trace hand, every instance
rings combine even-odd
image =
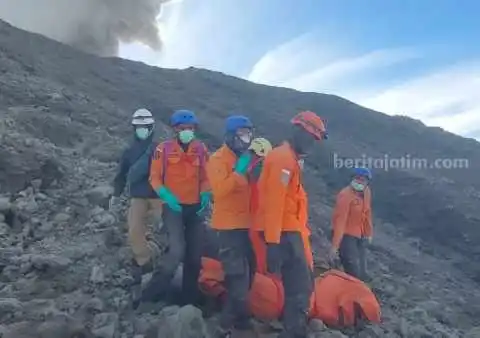
[[[109,205],[108,207],[110,212],[115,211],[116,211],[117,207],[119,206],[120,198],[116,196],[111,196],[109,200]]]
[[[207,206],[209,206],[212,198],[212,193],[208,191],[206,191],[200,193],[200,208],[197,212],[197,215],[199,215],[204,211]]]
[[[235,165],[234,171],[241,175],[245,175],[247,172],[249,166],[252,159],[252,154],[248,151],[244,153],[238,158],[238,159]]]
[[[267,252],[266,256],[267,260],[267,271],[272,274],[276,274],[281,272],[281,265],[282,261],[281,256],[281,249],[280,244],[273,244],[269,243],[268,245],[267,243]]]
[[[156,191],[158,196],[168,205],[168,207],[172,209],[173,211],[180,212],[182,211],[182,208],[179,202],[177,197],[167,188],[163,186],[157,191]]]

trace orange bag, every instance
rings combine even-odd
[[[355,326],[359,318],[370,322],[379,323],[381,316],[380,306],[374,294],[365,283],[339,270],[330,270],[315,279],[314,291],[311,298],[309,314],[311,318],[318,318],[328,325],[342,327]],[[265,320],[279,319],[283,310],[284,302],[284,292],[282,283],[277,277],[256,273],[248,300],[251,313],[254,317]],[[223,285],[224,275],[220,261],[204,257],[202,261],[202,268],[199,279],[200,289],[207,295],[223,300],[227,291]]]
[[[282,312],[284,300],[283,287],[281,281],[274,277],[256,273],[249,296],[249,305],[251,313],[254,317],[266,320],[270,320],[277,319]],[[224,280],[224,275],[221,264],[219,261],[210,258],[202,257],[202,269],[199,278],[199,286],[201,291],[208,296],[217,297],[223,300],[226,294],[226,290],[223,284]]]
[[[353,277],[339,270],[329,270],[323,275],[315,279],[315,302],[310,314],[312,317],[320,319],[327,325],[341,327],[355,326],[359,319],[380,324],[381,316],[381,309],[377,299],[374,294],[368,286],[360,280]]]

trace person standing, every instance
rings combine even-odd
[[[160,254],[159,246],[153,236],[148,236],[147,219],[149,214],[153,213],[154,223],[158,224],[161,218],[162,204],[151,187],[149,181],[150,158],[158,143],[154,141],[154,133],[155,121],[150,111],[143,108],[135,111],[132,117],[131,123],[134,135],[132,143],[125,149],[121,157],[117,173],[113,182],[113,194],[110,199],[109,209],[114,212],[119,203],[119,198],[127,185],[128,187],[130,202],[128,213],[128,240],[133,253],[131,272],[133,280],[131,293],[133,306],[137,308],[141,293],[141,283],[142,275],[151,271],[154,264]]]
[[[371,193],[369,185],[372,178],[371,172],[368,168],[362,167],[358,167],[354,169],[354,174],[350,184],[338,193],[332,217],[333,234],[331,252],[330,254],[332,259],[339,256],[342,265],[346,273],[364,281],[368,281],[369,277],[366,270],[366,247],[371,243],[373,232],[371,205]]]
[[[159,144],[155,151],[150,170],[150,183],[158,196],[164,203],[162,216],[164,225],[168,234],[168,250],[162,258],[142,296],[143,300],[155,300],[167,294],[172,280],[179,265],[183,261],[182,290],[182,303],[197,305],[201,300],[201,294],[199,290],[197,281],[200,273],[205,231],[205,222],[203,212],[210,204],[211,198],[210,186],[206,175],[205,166],[208,159],[208,150],[204,143],[197,139],[195,135],[199,122],[194,112],[187,110],[176,110],[171,117],[170,124],[176,134],[173,138]]]
[[[284,329],[279,337],[290,338],[305,338],[307,334],[308,313],[313,285],[312,271],[313,266],[309,235],[307,205],[307,195],[304,189],[302,177],[303,160],[311,150],[315,142],[326,139],[327,135],[323,120],[313,112],[307,111],[297,114],[291,121],[293,129],[290,136],[285,142],[268,153],[264,160],[263,168],[258,183],[258,195],[259,205],[255,221],[255,230],[262,231],[266,243],[267,269],[269,273],[280,274],[284,288],[285,300],[282,320]]]
[[[213,205],[211,225],[217,235],[219,247],[218,255],[221,262],[225,276],[226,298],[220,317],[220,322],[214,335],[216,338],[229,337],[233,329],[244,331],[251,329],[250,315],[247,302],[255,271],[255,259],[249,236],[249,229],[251,224],[249,183],[247,179],[247,173],[249,166],[253,159],[253,154],[248,150],[253,137],[253,125],[247,117],[240,115],[234,115],[226,118],[224,144],[211,156],[207,166],[207,173],[212,189],[214,203]]]

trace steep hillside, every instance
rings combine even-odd
[[[309,160],[306,173],[317,258],[321,260],[325,249],[325,235],[328,231],[331,205],[334,195],[349,179],[348,170],[335,167],[334,159],[338,157],[360,158],[364,155],[381,159],[386,153],[392,158],[407,155],[432,161],[438,158],[468,159],[470,167],[455,169],[422,169],[374,170],[374,203],[376,235],[372,249],[371,270],[376,277],[373,284],[384,306],[385,323],[379,328],[368,328],[361,337],[465,337],[467,332],[480,325],[480,248],[480,210],[477,206],[480,198],[480,182],[476,176],[480,163],[480,144],[403,117],[392,117],[366,109],[335,96],[300,92],[254,84],[222,74],[199,69],[167,70],[115,58],[103,59],[84,54],[40,36],[18,30],[0,21],[0,191],[6,198],[0,199],[0,231],[4,238],[0,242],[0,298],[0,322],[8,325],[0,328],[15,333],[14,337],[30,337],[29,330],[54,332],[61,338],[59,326],[71,333],[84,325],[84,332],[105,327],[128,336],[145,333],[153,319],[146,314],[132,314],[125,303],[126,265],[129,252],[124,246],[121,222],[103,209],[119,152],[128,140],[130,130],[128,120],[134,108],[145,107],[155,113],[158,120],[166,122],[173,109],[188,107],[197,112],[203,124],[200,135],[212,149],[220,144],[223,120],[230,112],[241,112],[251,116],[257,127],[257,132],[278,143],[288,130],[290,117],[300,109],[312,109],[327,119],[330,137]],[[167,126],[158,124],[158,136],[167,135]]]

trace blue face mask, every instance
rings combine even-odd
[[[195,137],[195,134],[193,130],[183,130],[178,133],[178,137],[181,143],[186,144],[190,143]]]
[[[150,134],[150,130],[149,128],[141,127],[140,128],[136,128],[135,131],[136,135],[140,140],[144,140],[148,138]]]

